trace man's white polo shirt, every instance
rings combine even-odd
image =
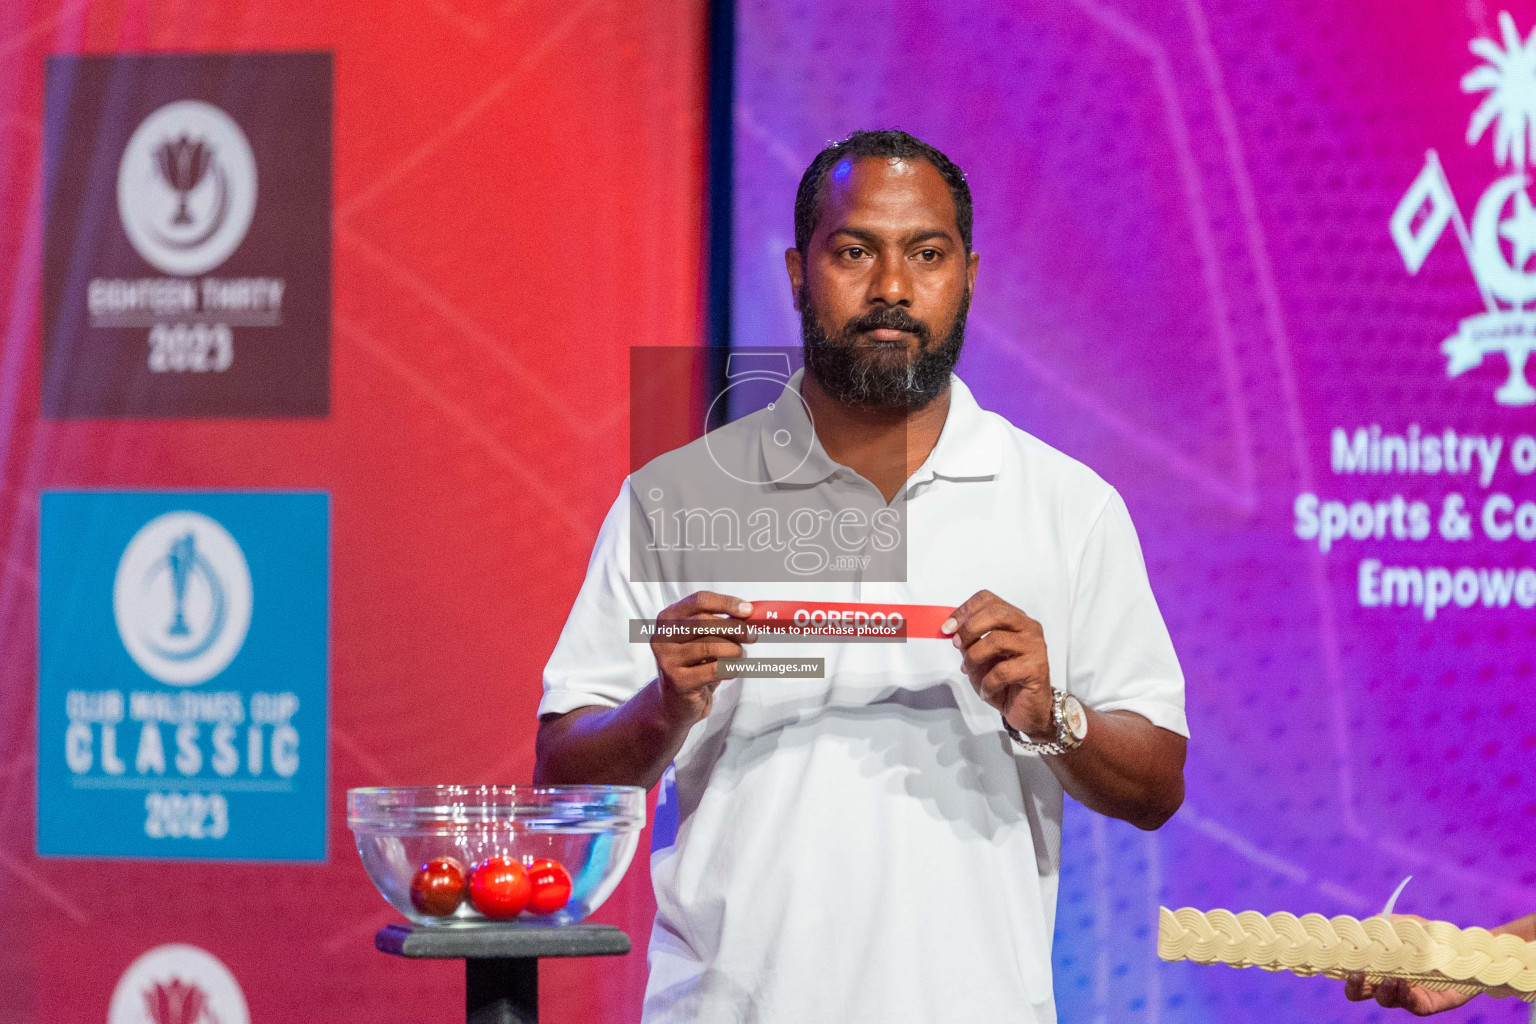
[[[709,718],[695,726],[664,779],[654,826],[651,870],[658,903],[643,1019],[649,1024],[958,1024],[962,1022],[1055,1021],[1050,955],[1058,883],[1063,790],[1041,758],[1020,753],[962,673],[959,652],[945,640],[910,640],[904,643],[781,644],[747,649],[748,656],[825,657],[823,679],[746,678],[721,683]],[[733,583],[719,579],[645,581],[632,571],[630,526],[645,503],[628,481],[602,527],[582,589],[545,673],[540,715],[622,703],[656,676],[649,646],[630,642],[629,619],[648,619],[692,591],[709,588],[749,600],[847,601],[957,606],[981,589],[990,590],[1042,623],[1053,683],[1099,711],[1127,709],[1186,736],[1182,673],[1149,585],[1137,537],[1121,497],[1094,472],[978,406],[960,379],[952,378],[950,410],[935,450],[906,484],[906,582]],[[711,435],[713,459],[769,470],[775,494],[839,472],[818,446],[790,478],[772,472],[779,427],[803,429],[801,405],[787,388],[784,399]]]

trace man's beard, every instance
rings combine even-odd
[[[922,410],[943,393],[961,353],[970,299],[968,291],[963,297],[951,329],[940,344],[933,345],[928,325],[911,316],[902,306],[884,306],[850,320],[834,338],[827,336],[803,286],[800,297],[804,359],[807,371],[827,393],[844,404],[861,408]],[[861,341],[861,333],[884,328],[908,332],[918,340],[916,355],[898,360],[891,357],[907,353],[902,344]]]

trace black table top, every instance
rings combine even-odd
[[[589,923],[555,926],[510,922],[505,923],[428,927],[405,924],[388,924],[375,935],[375,947],[382,952],[410,958],[458,959],[501,959],[619,955],[630,953],[631,945],[628,935],[614,926]]]

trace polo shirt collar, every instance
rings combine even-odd
[[[908,482],[909,486],[937,477],[956,480],[992,478],[997,475],[1001,464],[1002,446],[996,423],[978,404],[968,386],[953,373],[950,379],[950,406],[938,441],[927,459]]]
[[[952,480],[985,479],[996,476],[1001,463],[1001,442],[996,425],[980,406],[959,376],[950,375],[950,405],[939,440],[925,462],[908,482],[908,487],[939,477]],[[842,468],[827,455],[818,439],[814,439],[809,452],[802,461],[799,446],[775,444],[774,437],[783,429],[792,437],[803,437],[813,429],[799,389],[805,372],[802,367],[789,379],[780,397],[760,420],[759,445],[770,479],[794,486],[811,486],[827,480]]]

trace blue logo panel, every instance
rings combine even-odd
[[[305,861],[325,860],[328,753],[329,497],[324,493],[88,491],[44,493],[41,508],[37,847],[39,855]]]

